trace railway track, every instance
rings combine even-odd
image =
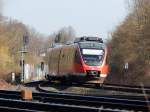
[[[70,112],[68,111],[73,112],[86,112],[84,111],[91,112],[100,112],[98,111],[107,112],[120,112],[118,111],[117,111],[110,109],[97,108],[91,107],[80,106],[70,105],[59,104],[49,103],[36,102],[30,101],[13,100],[11,99],[4,99],[0,98],[0,110],[2,111],[21,112],[19,111],[24,112]]]
[[[136,100],[143,100],[144,101],[145,100],[145,96],[142,94],[126,94],[128,95],[119,93],[117,94],[110,94],[112,93],[106,94],[96,94],[94,93],[93,95],[93,91],[91,94],[91,92],[81,93],[83,94],[79,93],[70,92],[62,91],[56,91],[58,92],[51,90],[49,90],[47,86],[45,89],[45,83],[40,83],[42,84],[38,84],[36,89],[39,91],[47,93],[52,93],[67,94],[77,95],[88,96],[95,96],[102,97],[117,98],[125,99]],[[150,100],[149,96],[148,95],[148,100]]]
[[[56,94],[55,93],[55,97],[50,94],[38,93],[33,93],[33,101],[24,101],[20,100],[21,98],[21,93],[16,91],[7,91],[1,90],[0,93],[0,110],[3,111],[15,111],[30,112],[41,111],[64,112],[69,112],[67,111],[76,112],[86,112],[84,111],[91,112],[97,112],[101,111],[108,112],[119,112],[119,111],[111,109],[105,109],[101,107],[91,107],[79,105],[72,105],[74,104],[68,105],[71,103],[67,104],[63,104],[65,103],[61,101],[63,100],[57,98]],[[56,103],[56,97],[58,101]]]
[[[95,89],[108,90],[109,90],[121,92],[135,93],[139,94],[143,94],[144,91],[147,95],[150,95],[150,87],[146,87],[136,86],[123,85],[111,84],[103,84],[103,86],[101,87],[95,87],[94,85],[90,84],[82,84],[82,85],[74,83],[72,84],[65,84],[59,83],[58,86],[63,85],[61,86],[66,86],[70,87],[68,86],[83,87]],[[37,84],[39,85],[42,84],[43,85],[47,85],[48,86],[53,85],[53,82],[47,82],[49,81],[44,82],[46,81],[40,81],[42,82]]]
[[[52,83],[47,82],[43,81],[38,82],[28,83],[27,86],[32,86],[34,85],[38,91],[49,93],[49,92],[52,93],[63,93],[68,94],[66,93],[73,94],[85,95],[94,96],[98,96],[114,98],[132,99],[134,100],[150,100],[150,95],[148,94],[150,90],[150,87],[148,87],[144,88],[144,92],[146,89],[146,97],[144,93],[143,95],[143,90],[142,92],[140,87],[141,86],[122,86],[114,84],[113,85],[109,84],[104,84],[106,85],[102,87],[104,88],[95,88],[93,89],[102,90],[102,91],[91,91],[91,89],[89,93],[88,91],[82,93],[74,92],[70,92],[66,91],[68,92],[61,90],[63,91],[57,91],[57,92],[50,89],[51,90],[47,89],[52,86],[49,86],[54,84]],[[111,91],[115,91],[116,93],[115,94],[111,94],[111,92],[109,94],[102,93],[103,89],[104,90],[108,90],[108,92]],[[84,86],[79,85],[79,86],[75,84],[75,87],[84,87],[92,88],[91,84],[90,86],[91,87],[87,86],[82,85]],[[64,85],[63,83],[63,86],[73,86],[71,85]],[[103,94],[101,94],[97,93],[100,92]],[[141,92],[137,92],[137,91],[141,91]],[[61,85],[59,84],[58,84],[59,86]],[[118,91],[118,93],[117,93],[116,91]],[[146,98],[147,96],[147,99]]]
[[[108,106],[108,109],[110,105],[111,108],[116,108],[123,109],[121,108],[132,110],[134,108],[135,110],[139,110],[143,108],[143,107],[147,108],[147,103],[149,103],[150,101],[146,102],[144,96],[135,96],[131,95],[133,96],[117,95],[112,95],[114,96],[109,95],[105,95],[97,97],[95,96],[85,96],[76,94],[72,94],[71,100],[72,99],[73,99],[77,97],[77,99],[81,101],[80,102],[74,102],[72,103],[79,104],[81,103],[81,105],[85,104],[84,101],[85,103],[86,101],[86,105],[91,106],[91,105],[96,106],[102,105],[107,108]],[[63,99],[67,98],[70,98],[70,94],[62,93],[58,93],[56,94],[63,95]],[[46,92],[50,92],[47,89],[44,89],[39,85],[38,89],[41,91]],[[56,93],[57,92],[51,92],[52,93],[48,93],[50,94],[54,97]],[[65,99],[63,102],[67,102]],[[138,107],[133,107],[136,105]],[[59,98],[62,99],[62,96]],[[59,100],[58,96],[57,97]],[[70,101],[69,99],[68,102]],[[82,100],[80,100],[81,98]],[[83,103],[82,101],[83,100]],[[101,102],[98,102],[99,101]]]
[[[112,84],[104,84],[102,87],[102,89],[109,90],[121,91],[125,92],[138,93],[143,94],[143,92],[144,90],[146,94],[150,94],[150,87],[146,87],[136,86],[122,85]]]
[[[31,101],[25,101],[21,100],[21,92],[15,91],[7,91],[1,90],[0,93],[0,110],[5,110],[5,108],[7,112],[8,109],[14,111],[18,111],[22,110],[23,112],[43,111],[62,112],[69,112],[67,111],[76,112],[86,112],[84,111],[91,112],[100,112],[98,111],[105,112],[117,112],[134,110],[135,111],[144,111],[144,112],[148,111],[147,102],[140,100],[123,99],[119,98],[101,97],[89,96],[75,95],[71,94],[51,93],[33,93],[33,100]]]

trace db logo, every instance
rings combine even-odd
[[[94,70],[94,68],[92,68],[90,69]]]

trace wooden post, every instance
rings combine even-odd
[[[22,90],[21,93],[21,98],[24,100],[32,100],[33,99],[32,96],[32,91],[28,89],[24,89],[26,90]]]

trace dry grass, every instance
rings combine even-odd
[[[1,79],[0,80],[0,89],[9,89],[14,87],[15,86],[11,84],[6,82],[5,80]]]

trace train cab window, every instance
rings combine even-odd
[[[103,60],[104,54],[104,50],[100,49],[102,50],[96,49],[82,49],[82,56],[85,63],[86,64],[90,66],[96,66],[101,65]]]

